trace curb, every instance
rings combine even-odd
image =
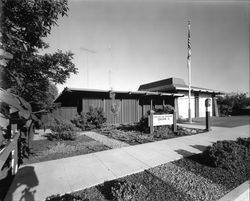
[[[249,180],[245,182],[236,188],[231,191],[223,197],[217,201],[249,201],[249,188],[250,182]]]

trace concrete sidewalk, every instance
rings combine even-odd
[[[249,137],[249,133],[250,125],[232,128],[224,128],[214,127],[211,132],[190,136],[181,137],[173,139],[126,147],[99,152],[91,154],[83,155],[62,159],[27,165],[20,168],[13,182],[5,199],[5,201],[22,201],[20,200],[31,201],[44,200],[46,197],[57,194],[63,194],[83,189],[103,182],[145,170],[149,168],[188,156],[195,153],[199,153],[203,151],[205,147],[219,140],[233,140],[239,137]]]

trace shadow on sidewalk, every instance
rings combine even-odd
[[[186,150],[182,149],[179,149],[174,151],[178,153],[178,154],[184,156],[182,157],[187,157],[195,154],[197,153],[190,152]]]
[[[192,147],[199,150],[203,152],[204,151],[206,150],[208,146],[200,145],[191,145],[191,147]]]
[[[35,196],[36,190],[32,189],[37,186],[38,186],[39,182],[35,172],[33,166],[26,166],[19,169],[5,198],[6,201],[10,201],[14,199],[13,196],[13,195],[18,188],[22,188],[20,199],[19,197],[18,200],[15,197],[15,201],[31,201],[35,201]]]

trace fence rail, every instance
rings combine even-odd
[[[16,130],[14,130],[13,133],[14,133],[13,138],[10,139],[5,146],[0,152],[0,170],[3,167],[10,154],[11,154],[12,161],[11,162],[12,175],[15,175],[18,169],[18,139],[20,135],[20,132]],[[1,174],[2,173],[4,170],[1,170]]]

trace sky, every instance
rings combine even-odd
[[[51,33],[45,40],[51,47],[45,51],[50,53],[57,50],[70,51],[74,53],[73,61],[78,69],[78,74],[70,77],[65,84],[57,86],[60,92],[65,87],[97,89],[131,91],[138,90],[140,84],[151,82],[172,77],[182,78],[188,83],[187,54],[187,38],[188,20],[191,20],[191,53],[192,85],[226,92],[249,92],[249,66],[250,54],[249,50],[250,44],[249,36],[250,32],[250,1],[194,1],[132,0],[70,0],[68,16],[59,18],[57,26],[53,27]]]

